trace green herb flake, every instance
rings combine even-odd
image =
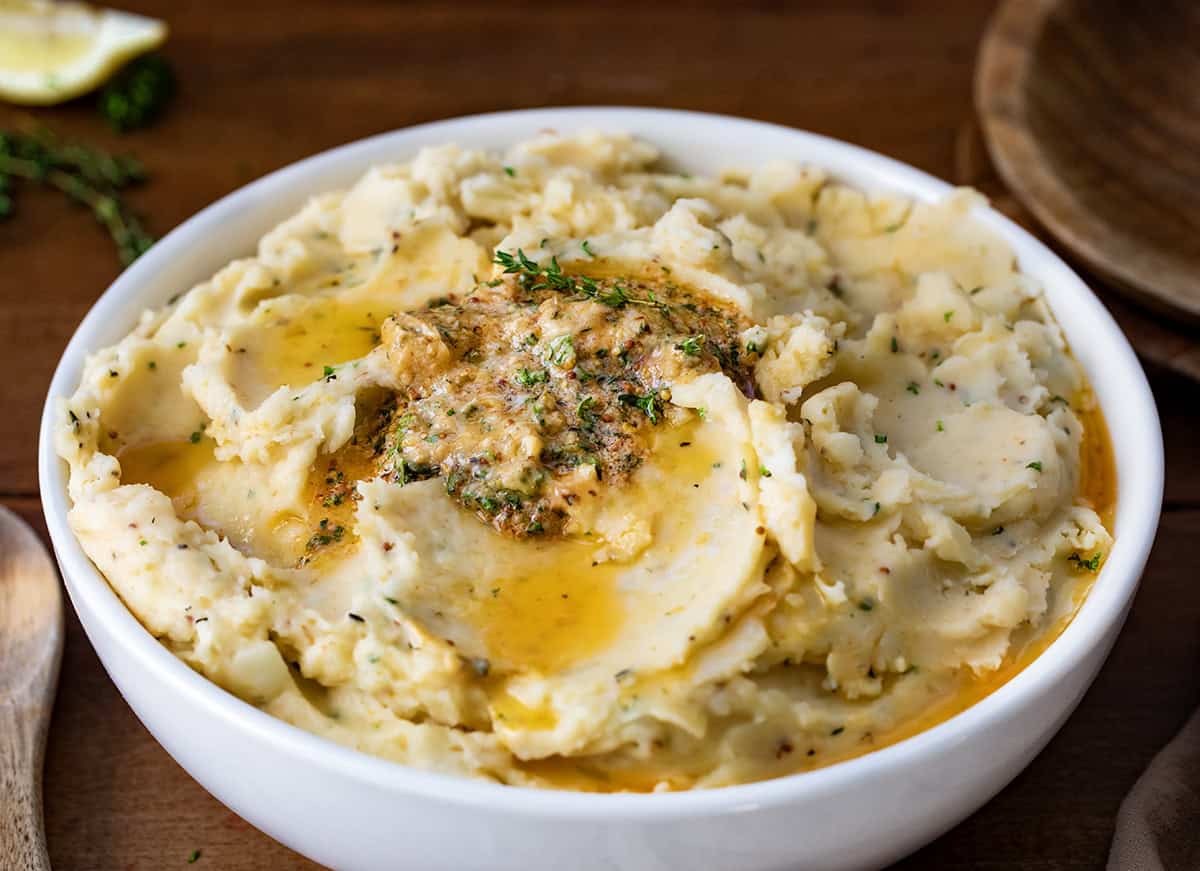
[[[899,350],[899,345],[898,340],[894,335],[890,342],[890,348],[892,353],[897,353]]]
[[[694,335],[685,338],[674,346],[676,350],[681,350],[686,356],[698,356],[702,353],[705,337],[702,335]]]
[[[906,385],[906,390],[914,395],[919,395],[920,391],[919,386],[916,382],[911,381]]]
[[[572,336],[568,334],[563,334],[551,340],[547,346],[547,360],[558,367],[564,367],[576,357]]]
[[[549,377],[548,372],[543,369],[533,370],[522,368],[518,371],[517,380],[522,386],[529,387],[542,383],[546,383]]]
[[[194,864],[200,859],[202,855],[202,851],[199,849],[194,849],[189,855],[187,859],[187,864]]]
[[[594,258],[597,256],[590,247],[590,244],[588,240],[584,240],[581,244],[582,249],[589,257]]]
[[[944,432],[945,430],[944,423],[940,418],[936,422],[936,432]]]
[[[505,174],[512,178],[516,176],[516,171],[514,167],[506,165],[502,168]]]
[[[874,435],[874,440],[876,444],[886,444],[888,440],[887,434],[878,433]]]
[[[955,313],[953,310],[944,312],[943,317],[945,322],[947,323],[951,320]]]
[[[1079,570],[1083,570],[1094,573],[1099,569],[1103,553],[1097,552],[1085,560],[1078,552],[1074,552],[1067,558],[1069,562],[1073,562]]]
[[[618,396],[618,400],[623,404],[639,408],[643,411],[652,424],[658,424],[660,412],[660,402],[657,390],[652,390],[642,395],[627,393],[623,393]]]
[[[1034,470],[1040,473],[1043,469],[1043,464],[1039,461],[1034,461],[1027,464],[1025,468]]]

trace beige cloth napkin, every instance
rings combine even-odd
[[[1200,711],[1198,711],[1171,742],[1153,760],[1121,805],[1107,871],[1195,871],[1200,868]]]

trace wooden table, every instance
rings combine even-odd
[[[520,7],[482,2],[153,2],[127,4],[169,20],[173,34],[166,50],[181,76],[182,94],[162,124],[119,140],[106,132],[85,101],[34,116],[68,135],[121,146],[142,156],[155,177],[135,198],[159,234],[236,187],[268,171],[339,143],[427,120],[488,110],[561,104],[640,104],[734,113],[814,130],[870,147],[947,178],[967,177],[988,187],[986,170],[970,153],[971,79],[975,49],[991,6],[986,2],[753,3],[734,11],[728,3],[532,4]],[[1104,861],[1118,804],[1139,773],[1200,698],[1200,598],[1193,551],[1200,536],[1200,469],[1192,454],[1200,387],[1160,371],[1151,371],[1166,430],[1168,465],[1166,508],[1155,552],[1128,624],[1104,670],[1075,715],[1042,755],[1000,797],[900,868],[1098,868]],[[196,867],[243,869],[308,867],[308,863],[250,827],[207,795],[156,744],[120,699],[72,616],[46,763],[47,829],[54,865],[66,869],[153,869],[185,866],[194,848],[203,851]],[[81,316],[119,271],[110,245],[85,214],[37,191],[21,198],[19,218],[0,228],[0,498],[43,532],[35,471],[35,427],[52,367]]]

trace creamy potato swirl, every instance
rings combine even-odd
[[[260,240],[257,252],[142,318],[130,336],[90,357],[77,393],[59,403],[58,452],[70,464],[71,528],[132,613],[173,653],[220,686],[279,718],[352,747],[409,765],[524,785],[616,791],[710,787],[794,773],[873,750],[948,716],[1003,682],[1051,640],[1074,612],[1112,545],[1102,520],[1115,498],[1103,421],[1035,282],[1020,272],[1009,249],[969,216],[979,196],[962,190],[934,205],[863,193],[801,163],[777,162],[709,178],[668,171],[652,145],[615,133],[543,134],[500,155],[445,145],[370,171],[350,190],[321,195]]]

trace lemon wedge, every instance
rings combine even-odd
[[[161,44],[167,35],[166,23],[155,19],[118,11],[94,8],[82,3],[53,3],[46,0],[0,0],[0,99],[27,105],[50,105],[70,99],[95,88],[128,60]]]

